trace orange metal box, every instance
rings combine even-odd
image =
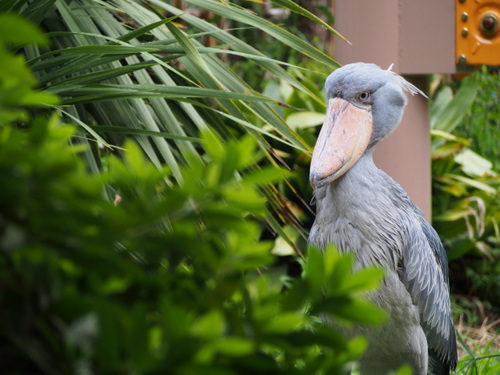
[[[456,62],[460,64],[476,65],[480,64],[493,65],[500,65],[500,0],[456,0]]]

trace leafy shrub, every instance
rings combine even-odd
[[[62,123],[58,115],[47,107],[46,116],[29,114],[32,105],[46,107],[57,102],[55,96],[34,89],[36,84],[21,58],[6,49],[1,51],[12,62],[10,76],[0,74],[0,98],[7,98],[10,90],[21,87],[25,93],[2,102],[0,132],[0,292],[0,365],[3,374],[164,374],[338,374],[344,366],[362,353],[366,344],[362,337],[347,342],[331,327],[321,323],[318,315],[335,316],[348,323],[378,324],[385,316],[361,296],[377,286],[382,276],[381,270],[367,269],[353,274],[353,258],[328,249],[323,254],[312,248],[304,261],[304,275],[296,281],[287,280],[283,271],[273,266],[272,242],[261,239],[263,224],[268,213],[265,199],[259,187],[282,179],[289,173],[274,167],[258,167],[264,154],[250,135],[224,143],[209,130],[202,133],[202,153],[186,154],[187,163],[175,177],[171,168],[154,166],[136,143],[130,140],[124,142],[123,159],[113,155],[104,157],[102,172],[90,174],[82,155],[87,148],[78,144],[76,128]],[[9,22],[12,35],[25,23],[15,16],[0,16]],[[21,44],[38,40],[29,34]]]
[[[473,141],[452,134],[463,134],[465,127],[472,127],[467,121],[471,107],[478,106],[476,99],[485,89],[482,82],[484,73],[477,72],[461,82],[459,88],[454,95],[450,86],[444,86],[438,91],[431,108],[432,140],[433,206],[433,224],[440,235],[447,250],[451,266],[451,280],[455,293],[472,294],[482,299],[488,309],[499,312],[497,302],[500,298],[498,291],[498,260],[500,256],[500,196],[499,192],[500,177],[494,169],[494,163],[474,151]]]
[[[500,173],[500,149],[498,146],[500,142],[500,111],[499,100],[500,84],[499,67],[493,67],[483,66],[474,73],[478,82],[476,98],[457,129],[457,135],[470,140],[472,149],[493,163],[493,168]]]

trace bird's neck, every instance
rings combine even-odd
[[[374,164],[372,148],[370,149],[342,176],[325,187],[323,192],[319,194],[323,198],[323,202],[318,202],[318,210],[320,215],[324,205],[330,205],[324,201],[330,202],[335,206],[328,209],[330,212],[334,212],[338,215],[357,209],[362,210],[371,205],[376,205],[390,178]],[[320,196],[316,197],[321,200]]]
[[[315,194],[316,202],[316,219],[310,234],[310,241],[324,247],[327,243],[334,243],[342,250],[360,251],[366,242],[382,248],[388,237],[392,238],[393,246],[399,246],[398,240],[402,237],[398,232],[404,228],[405,213],[411,215],[414,209],[413,205],[402,188],[386,174],[374,165],[372,152],[368,151],[341,177],[329,184],[316,190]]]

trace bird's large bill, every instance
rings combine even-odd
[[[355,105],[345,100],[338,98],[329,99],[325,122],[322,127],[313,152],[310,173],[310,182],[313,188],[318,188],[336,179],[346,172],[361,156],[365,151],[369,143],[372,132],[372,115],[370,110]]]

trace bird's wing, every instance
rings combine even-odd
[[[449,369],[455,369],[457,360],[456,339],[451,314],[450,304],[447,260],[446,253],[436,231],[420,216],[420,225],[421,231],[414,229],[414,233],[410,233],[410,239],[403,257],[403,261],[399,273],[400,278],[410,294],[414,304],[420,309],[421,323],[427,338],[430,358],[436,368],[441,367],[442,371],[436,372],[449,374]]]

